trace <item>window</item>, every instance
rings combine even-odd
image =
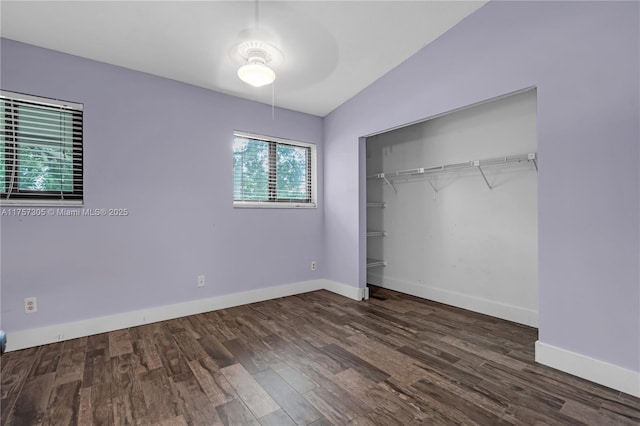
[[[83,198],[83,106],[78,104],[3,91],[0,92],[0,203],[5,204],[38,205],[82,204]]]
[[[234,206],[239,207],[315,207],[315,182],[316,146],[312,144],[291,141],[236,132],[234,136],[233,150]]]

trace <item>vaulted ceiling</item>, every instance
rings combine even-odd
[[[160,1],[4,1],[0,2],[0,33],[3,37],[180,81],[236,96],[320,116],[324,116],[485,4],[485,1]],[[235,73],[242,62],[236,50],[238,43],[256,37],[272,44],[282,53],[270,63],[277,75],[275,85],[255,88],[240,81]]]

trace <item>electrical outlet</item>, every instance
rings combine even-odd
[[[205,276],[203,275],[199,275],[197,278],[197,287],[204,287],[205,285]]]
[[[24,299],[24,307],[25,313],[33,313],[37,312],[37,301],[36,297],[30,297]]]
[[[317,267],[317,265],[316,261],[312,261],[311,264],[311,269],[312,271],[316,271]]]

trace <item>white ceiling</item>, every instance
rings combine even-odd
[[[487,2],[483,1],[263,1],[33,1],[1,1],[0,5],[0,33],[3,37],[192,84],[236,96],[269,104],[272,100],[272,87],[254,88],[240,81],[235,73],[241,64],[233,48],[249,37],[246,32],[255,31],[256,4],[259,36],[281,50],[283,58],[270,64],[278,76],[274,86],[276,106],[324,116],[439,36]]]

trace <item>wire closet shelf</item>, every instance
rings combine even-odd
[[[475,160],[430,167],[409,169],[391,172],[380,173],[366,177],[369,179],[381,179],[392,188],[394,192],[397,192],[392,182],[396,179],[422,175],[427,176],[434,174],[450,171],[458,171],[464,169],[474,168],[478,170],[483,178],[488,188],[492,189],[483,169],[485,167],[515,163],[529,162],[533,163],[536,171],[538,171],[537,156],[536,152],[509,156],[495,157],[482,160]]]

